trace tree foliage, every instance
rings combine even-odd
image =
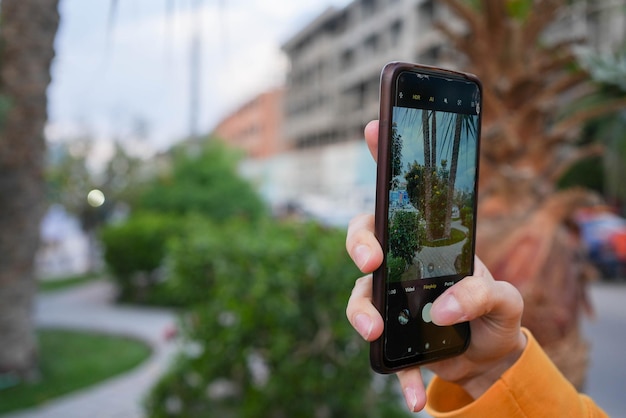
[[[94,170],[89,163],[89,156],[93,154],[93,137],[89,134],[51,145],[46,170],[47,196],[49,203],[60,204],[71,213],[80,219],[83,228],[87,233],[96,230],[108,220],[115,210],[134,202],[137,191],[141,186],[140,174],[142,162],[139,158],[129,155],[119,141],[114,142],[115,151],[102,170]],[[88,192],[96,188],[104,193],[105,198],[104,205],[97,207],[91,206],[87,199]]]
[[[180,147],[173,150],[171,168],[163,173],[143,191],[136,205],[137,209],[154,211],[176,215],[196,213],[220,220],[238,217],[257,219],[266,213],[266,208],[260,197],[249,182],[243,180],[237,171],[238,154],[215,140],[210,140],[196,152],[191,151],[189,147]]]
[[[622,214],[626,216],[626,184],[622,181],[626,175],[626,107],[621,111],[601,117],[586,124],[580,142],[582,144],[600,144],[606,148],[602,156],[594,155],[572,167],[560,180],[559,187],[565,187],[575,185],[581,185],[597,191],[603,194],[609,203],[614,204],[617,208],[621,206]],[[599,54],[587,49],[579,50],[578,55],[582,65],[600,87],[598,93],[590,100],[596,103],[623,97],[626,90],[626,42],[620,49],[611,53]]]
[[[236,173],[237,156],[230,150],[217,142],[210,142],[197,153],[190,152],[189,148],[181,147],[173,150],[171,167],[152,180],[134,187],[139,196],[132,200],[131,215],[124,223],[106,226],[101,233],[104,246],[104,256],[107,266],[114,275],[120,287],[121,300],[148,303],[157,303],[180,306],[190,302],[167,290],[162,269],[167,257],[169,240],[178,235],[190,216],[204,217],[219,222],[235,219],[257,221],[266,214],[265,204],[250,184]]]
[[[395,123],[392,129],[391,141],[392,139],[391,150],[392,159],[391,172],[391,176],[394,186],[397,186],[397,181],[396,177],[401,174],[402,170],[402,145],[403,147],[402,137],[397,131],[397,127]]]
[[[390,252],[392,256],[404,260],[407,266],[412,264],[417,251],[421,250],[423,238],[423,228],[420,223],[421,218],[417,212],[411,211],[399,210],[394,212],[389,224],[389,240]]]
[[[430,240],[443,238],[445,229],[448,204],[454,203],[448,201],[449,173],[446,160],[442,160],[440,167],[432,169],[430,175],[430,202],[425,201],[427,195],[424,191],[426,187],[426,167],[416,162],[413,162],[405,175],[407,182],[407,193],[412,204],[422,213],[426,213],[425,206],[430,205],[430,218],[424,217],[426,235]]]

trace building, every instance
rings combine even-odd
[[[454,26],[455,18],[442,3],[434,0],[355,0],[342,9],[328,9],[284,44],[283,48],[289,59],[291,67],[287,80],[285,107],[285,140],[298,149],[361,138],[364,124],[377,117],[380,72],[384,64],[390,61],[406,61],[455,68],[462,64],[460,55],[447,46],[446,39],[433,27],[437,21]],[[553,40],[563,37],[585,39],[593,50],[603,52],[614,50],[624,42],[626,26],[625,14],[626,0],[580,0],[565,8],[547,35]]]
[[[626,39],[626,0],[578,0],[569,7],[555,26],[555,32],[568,35],[572,37],[585,38],[590,49],[598,53],[605,54],[614,52],[624,47],[624,43]]]
[[[287,85],[287,94],[285,102],[285,139],[297,149],[362,138],[363,128],[366,122],[377,117],[380,71],[386,62],[397,60],[412,61],[428,64],[441,64],[445,57],[445,47],[443,38],[433,27],[433,21],[446,18],[447,10],[437,6],[434,0],[355,0],[343,9],[329,8],[282,46],[291,64]]]
[[[273,156],[286,148],[282,140],[283,112],[283,89],[277,88],[261,94],[246,103],[219,123],[212,134],[231,146],[243,150],[248,158],[257,159],[263,159]]]

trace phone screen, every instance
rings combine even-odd
[[[473,272],[475,219],[480,123],[480,86],[474,81],[432,73],[408,70],[398,73],[392,81],[391,118],[388,127],[389,152],[386,212],[386,241],[384,269],[387,295],[384,349],[386,361],[402,363],[413,359],[424,360],[463,351],[469,340],[469,330],[467,323],[443,328],[433,324],[430,317],[432,302],[443,292],[459,280]]]

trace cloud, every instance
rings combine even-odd
[[[194,1],[182,0],[167,2],[148,0],[135,0],[131,2],[118,2],[113,21],[109,19],[112,0],[61,0],[61,28],[57,37],[57,54],[53,69],[53,81],[49,91],[49,117],[56,136],[62,135],[62,128],[70,136],[73,130],[70,125],[90,126],[99,131],[98,136],[117,136],[137,119],[144,119],[148,124],[153,147],[163,148],[187,135],[190,103],[190,50],[196,24],[200,26],[201,46],[200,122],[202,131],[210,130],[220,118],[264,90],[283,83],[287,62],[280,48],[281,44],[331,4],[341,6],[347,4],[347,0],[331,0],[324,4],[313,0],[290,2],[282,0],[203,0],[200,9],[193,9]]]

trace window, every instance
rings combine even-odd
[[[373,15],[375,13],[376,9],[376,0],[362,0],[362,8],[363,16],[365,17],[369,17]]]
[[[364,44],[366,53],[374,53],[377,51],[379,44],[379,39],[378,35],[374,34],[373,34],[366,39]]]
[[[422,32],[425,28],[429,28],[433,23],[435,19],[435,6],[433,0],[426,0],[418,6],[417,12],[418,22],[418,30]]]
[[[432,0],[426,0],[419,6],[419,10],[420,14],[421,15],[425,18],[432,20],[435,16],[435,8],[434,1]]]
[[[396,20],[391,26],[390,31],[391,35],[391,39],[392,45],[396,45],[400,40],[402,33],[403,26],[403,22],[400,20]]]
[[[351,49],[347,49],[342,53],[341,60],[341,67],[342,69],[346,69],[352,66],[354,59],[354,51]]]
[[[421,53],[418,57],[418,62],[422,62],[426,64],[436,65],[441,55],[442,49],[440,46],[434,46]]]

